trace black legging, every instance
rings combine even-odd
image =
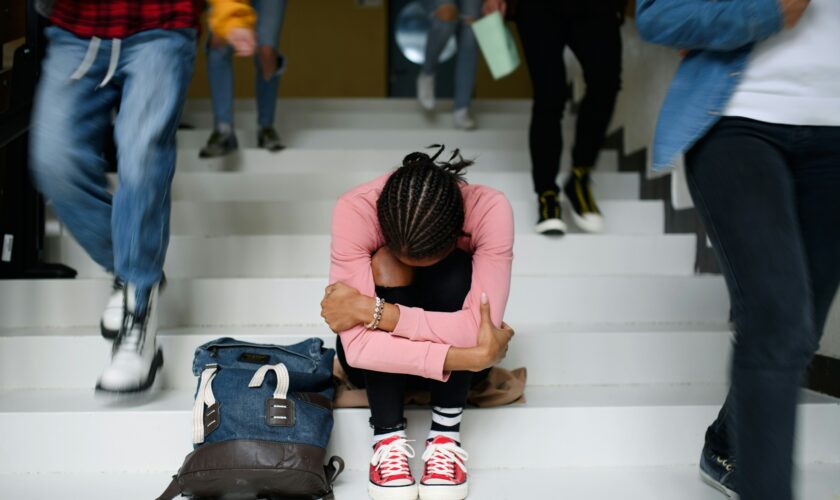
[[[431,405],[448,408],[464,407],[470,386],[487,376],[486,371],[478,374],[471,372],[452,372],[447,383],[413,376],[364,370],[349,366],[340,340],[337,344],[338,359],[354,386],[367,389],[369,403],[371,410],[371,424],[375,427],[385,429],[403,428],[405,391],[407,387],[427,389],[431,392]],[[472,256],[460,250],[455,251],[435,266],[415,269],[413,283],[409,286],[389,288],[376,287],[377,295],[390,303],[411,307],[419,307],[429,311],[452,312],[460,310],[470,289],[472,274]]]
[[[565,47],[569,46],[581,64],[586,85],[586,94],[580,106],[572,157],[574,167],[593,167],[595,163],[613,113],[617,94],[621,84],[621,43],[619,14],[613,3],[590,0],[576,2],[548,2],[533,0],[519,0],[516,11],[516,20],[532,80],[534,99],[529,137],[534,187],[538,195],[548,191],[560,192],[556,182],[559,171],[563,144],[561,124],[565,105],[569,97],[563,56]]]

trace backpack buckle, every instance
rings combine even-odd
[[[272,398],[266,400],[265,406],[266,424],[269,426],[279,426],[286,427],[295,425],[295,402],[290,399]]]

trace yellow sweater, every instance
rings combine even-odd
[[[232,29],[239,28],[253,29],[256,21],[256,16],[254,11],[250,4],[247,0],[209,0],[210,7],[209,18],[208,22],[211,30],[215,35],[225,38]]]

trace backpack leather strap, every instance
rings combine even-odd
[[[165,490],[156,500],[172,500],[181,495],[181,491],[179,486],[177,482],[177,476],[173,476],[172,480]]]

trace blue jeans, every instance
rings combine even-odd
[[[32,174],[37,187],[51,202],[58,217],[92,258],[101,266],[121,279],[135,285],[138,291],[138,314],[144,311],[149,290],[160,281],[169,237],[170,189],[176,161],[176,133],[187,88],[192,76],[195,56],[195,30],[148,30],[123,39],[111,81],[102,87],[98,87],[105,78],[112,58],[113,40],[103,40],[88,70],[77,81],[70,78],[79,70],[91,43],[57,27],[45,30],[49,42],[33,111],[30,152]],[[117,147],[119,186],[113,198],[107,189],[106,162],[100,154],[111,129],[112,113],[118,106],[114,134]]]
[[[734,456],[738,465],[738,486],[741,500],[790,500],[796,405],[805,371],[816,350],[840,277],[840,127],[816,127],[777,125],[741,118],[723,118],[687,155],[687,177],[697,209],[717,253],[729,289],[736,336],[733,359],[731,392],[717,422],[707,431],[707,444],[720,454]]]
[[[428,9],[432,14],[432,26],[428,35],[422,72],[427,75],[434,75],[438,59],[446,44],[457,28],[459,28],[458,41],[458,50],[456,64],[454,110],[469,108],[475,84],[478,54],[478,45],[470,24],[466,20],[475,21],[481,17],[482,0],[427,0]],[[435,11],[442,5],[456,5],[459,10],[461,21],[444,21],[435,16]]]
[[[223,124],[233,126],[234,79],[232,61],[233,50],[229,45],[213,47],[208,37],[207,54],[207,69],[210,86],[215,126]],[[286,6],[286,0],[253,0],[253,5],[257,13],[257,30],[258,45],[276,48],[278,44]],[[258,126],[263,127],[273,126],[280,77],[276,74],[267,80],[263,78],[259,57],[255,55],[256,75],[256,93],[258,113]]]

